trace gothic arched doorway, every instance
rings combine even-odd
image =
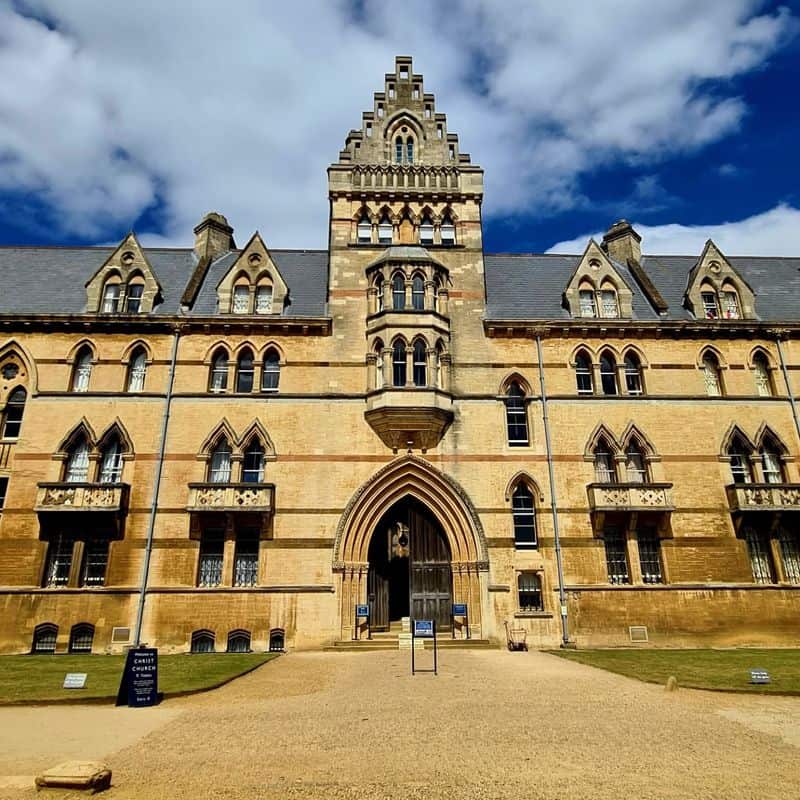
[[[377,630],[387,630],[391,624],[407,616],[420,619],[435,619],[439,629],[449,628],[450,622],[450,610],[452,602],[452,558],[447,539],[435,517],[414,497],[406,497],[393,505],[384,515],[376,527],[371,539],[368,552],[369,566],[367,591],[372,627]]]

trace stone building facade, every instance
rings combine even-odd
[[[369,604],[373,627],[393,629],[403,616],[433,618],[462,637],[466,620],[451,617],[452,603],[467,603],[472,636],[503,643],[505,623],[526,629],[534,646],[557,646],[565,637],[581,646],[800,643],[800,495],[798,411],[800,258],[741,258],[723,253],[710,241],[702,253],[678,257],[642,256],[639,234],[623,220],[578,255],[487,254],[482,245],[483,171],[469,160],[408,58],[402,57],[328,171],[331,208],[328,250],[271,250],[258,232],[240,249],[224,216],[212,212],[197,225],[193,249],[142,248],[133,232],[114,248],[0,248],[0,652],[118,651],[138,639],[169,651],[320,647],[353,636],[355,605]]]

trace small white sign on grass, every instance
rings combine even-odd
[[[82,689],[86,687],[87,673],[67,673],[64,678],[63,689]]]

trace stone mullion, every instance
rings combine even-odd
[[[406,378],[405,387],[414,387],[413,376],[413,345],[408,345],[405,350]]]
[[[438,384],[438,372],[439,366],[437,361],[435,348],[426,348],[426,386],[435,388]]]
[[[424,286],[424,306],[425,310],[434,310],[435,306],[434,299],[434,282],[431,280],[426,280]]]
[[[233,585],[234,559],[235,555],[236,533],[235,519],[233,514],[226,514],[226,524],[224,536],[222,579],[221,586],[229,587]]]
[[[634,585],[642,584],[643,580],[641,568],[640,556],[638,542],[637,529],[638,513],[631,513],[628,518],[626,537],[626,548],[629,567],[630,583]]]
[[[67,586],[72,588],[80,586],[80,574],[85,547],[85,542],[80,539],[73,541],[72,553]]]
[[[775,529],[769,540],[770,550],[774,567],[776,583],[787,583],[787,578],[784,567],[782,553],[779,538],[777,538],[779,531]]]

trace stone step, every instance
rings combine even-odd
[[[360,652],[399,650],[399,641],[397,637],[386,637],[356,640],[344,640],[336,641],[322,649],[326,651],[335,652]],[[493,649],[499,646],[495,643],[485,639],[460,639],[442,638],[437,640],[438,649]],[[425,650],[430,650],[433,642],[427,641],[425,645]]]

